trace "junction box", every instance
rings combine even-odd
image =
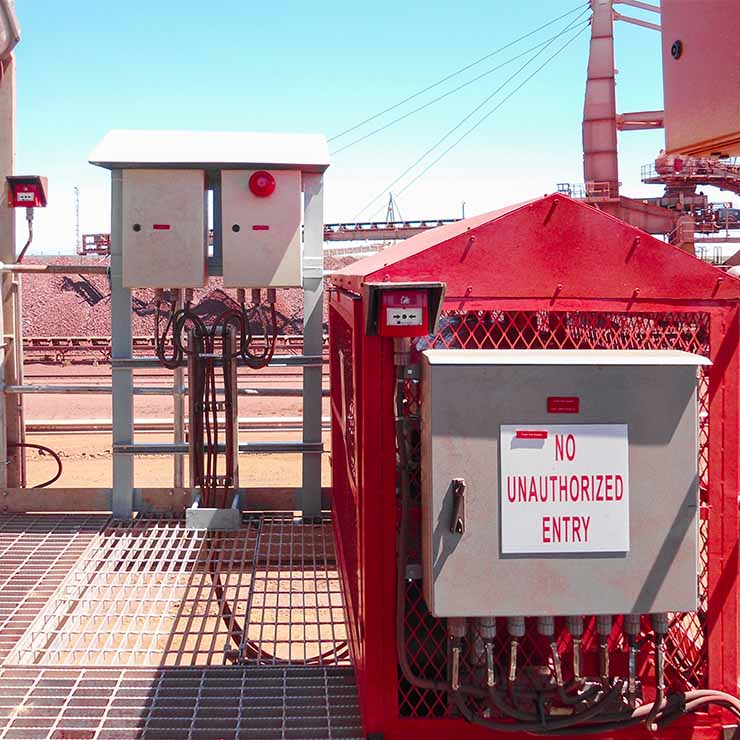
[[[301,287],[301,172],[296,170],[227,170],[221,174],[221,207],[223,226],[223,267],[225,287],[272,287],[276,288]]]
[[[123,285],[127,288],[204,288],[208,275],[222,274],[225,288],[287,288],[303,286],[303,202],[306,176],[322,173],[329,164],[325,139],[321,136],[298,134],[114,131],[109,133],[90,156],[93,163],[121,171]],[[315,277],[317,266],[309,260],[310,277]]]
[[[421,451],[422,461],[422,526],[424,594],[434,616],[505,616],[646,613],[697,609],[697,367],[708,364],[705,358],[684,352],[628,351],[426,350],[422,355]],[[453,526],[456,496],[464,507],[462,533]],[[662,548],[672,555],[656,572]],[[464,480],[464,492],[455,491],[455,480]]]
[[[204,286],[207,278],[207,231],[205,174],[203,170],[127,169],[123,171],[122,193],[123,201],[123,230],[122,241],[124,286],[140,288],[198,288]]]

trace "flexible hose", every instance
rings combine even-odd
[[[61,477],[63,470],[63,464],[59,454],[50,448],[43,445],[25,442],[20,442],[16,443],[8,443],[7,448],[24,448],[35,449],[47,453],[53,458],[57,465],[57,472],[52,478],[45,482],[31,487],[31,488],[36,489],[44,488],[49,486],[56,482]]]

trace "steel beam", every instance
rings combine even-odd
[[[320,367],[326,362],[321,354],[313,355],[275,355],[269,365],[271,367]],[[134,357],[118,358],[114,356],[111,359],[112,368],[137,369],[161,368],[161,364],[157,357]],[[239,357],[238,366],[247,366],[243,360]]]
[[[122,235],[123,225],[122,202],[122,170],[112,170],[111,175],[111,306],[112,364],[113,483],[112,502],[113,516],[129,518],[133,515],[134,457],[116,451],[117,446],[130,445],[134,443],[133,392],[133,375],[131,367],[115,364],[115,360],[130,360],[132,353],[132,303],[130,290],[123,286],[123,274]]]
[[[0,79],[0,183],[4,187],[6,177],[13,174],[15,169],[15,130],[16,84],[15,61],[11,56],[4,64],[4,71]],[[18,371],[22,358],[21,326],[16,323],[16,313],[14,309],[15,290],[11,275],[3,275],[0,284],[2,303],[4,345],[3,350],[3,379],[6,384],[17,384],[21,382]],[[14,263],[16,258],[16,242],[15,209],[2,207],[0,211],[0,263]],[[22,400],[17,398],[10,402],[6,398],[5,405],[3,441],[9,444],[16,444],[23,441]],[[4,474],[9,485],[20,485],[23,481],[23,468],[22,461],[25,457],[20,450],[15,450],[10,460],[6,448],[0,451],[0,462],[5,468]]]
[[[308,356],[321,356],[323,348],[323,182],[321,174],[303,174],[304,204],[304,237],[303,270],[304,307],[303,326],[304,342],[303,351]],[[322,445],[322,367],[316,364],[303,367],[303,443],[306,448]],[[298,508],[302,509],[304,517],[309,520],[321,516],[321,457],[317,455],[304,455],[302,462],[302,499]]]
[[[109,271],[108,265],[80,265],[28,264],[1,264],[0,271],[4,273],[39,273],[62,274],[96,274],[107,275]]]
[[[280,442],[240,442],[238,449],[239,453],[258,454],[283,454],[296,453],[318,455],[324,453],[323,442],[278,441]],[[114,454],[129,456],[144,455],[164,455],[187,454],[189,450],[189,443],[132,443],[128,444],[114,444],[113,449]],[[226,451],[225,444],[219,444],[216,449],[221,453]]]

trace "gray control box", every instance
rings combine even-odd
[[[422,534],[424,594],[434,616],[509,616],[640,613],[695,610],[697,606],[698,417],[697,368],[710,362],[699,355],[672,351],[562,351],[432,350],[422,353]]]

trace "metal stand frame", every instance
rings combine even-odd
[[[322,426],[323,266],[323,175],[303,172],[302,176],[304,205],[303,282],[304,328],[304,347],[302,356],[274,357],[271,365],[300,365],[303,369],[303,428],[302,442],[262,443],[258,442],[240,445],[240,452],[255,451],[273,453],[296,452],[303,456],[301,489],[297,489],[294,506],[308,522],[319,518],[323,507],[321,482]],[[122,285],[122,170],[115,168],[112,172],[111,283],[113,469],[112,510],[115,517],[131,518],[135,509],[134,457],[138,454],[152,454],[154,446],[134,443],[133,395],[133,368],[156,364],[155,358],[133,358],[131,291]],[[174,379],[175,427],[172,447],[159,445],[155,452],[175,454],[174,485],[179,490],[183,485],[182,454],[188,450],[184,438],[184,403],[177,391],[182,388],[182,370],[176,370]],[[209,275],[220,273],[220,255],[216,254],[209,262]],[[240,490],[242,506],[249,506],[249,491]],[[213,242],[217,250],[220,242],[217,237]],[[219,200],[216,188],[214,204]]]

